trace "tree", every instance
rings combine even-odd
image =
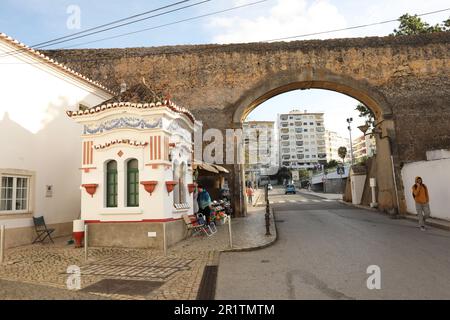
[[[375,126],[375,115],[372,110],[368,108],[368,107],[361,103],[359,103],[355,109],[356,110],[360,112],[359,117],[366,118],[366,123],[370,128],[374,128]]]
[[[292,180],[292,174],[290,169],[286,167],[281,167],[276,175],[277,179],[279,184],[283,183],[286,180]]]
[[[325,168],[328,169],[334,168],[338,166],[339,165],[337,161],[336,160],[332,160],[330,161],[325,164]]]
[[[403,14],[398,20],[400,23],[399,28],[394,30],[391,36],[408,35],[420,34],[437,32],[450,31],[450,18],[446,20],[442,23],[431,26],[426,22],[416,15]]]
[[[338,150],[338,154],[341,159],[342,157],[342,162],[344,162],[344,160],[347,154],[347,148],[342,146],[343,147],[339,147]]]
[[[300,181],[302,181],[308,179],[309,179],[309,174],[308,170],[304,169],[300,169],[299,172],[299,177]]]

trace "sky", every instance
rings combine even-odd
[[[405,13],[418,14],[450,8],[449,0],[275,0],[190,0],[172,7],[143,16],[135,19],[147,17],[175,9],[179,10],[112,30],[52,46],[44,49],[69,48],[115,48],[191,44],[226,43],[264,41],[313,33],[396,19]],[[77,32],[147,11],[178,2],[183,0],[0,0],[0,31],[30,46]],[[357,101],[343,95],[323,90],[306,90],[287,93],[271,99],[250,114],[250,118],[256,120],[274,120],[277,113],[296,109],[326,112],[327,121],[334,131],[345,133],[347,125],[345,119],[350,116],[357,117],[357,113],[352,113]],[[386,36],[399,24],[395,22],[370,27],[296,38],[292,40],[340,38],[349,37]],[[440,23],[450,16],[450,11],[424,16],[423,19],[431,24]],[[122,34],[144,29],[150,30],[125,36],[117,37]],[[248,6],[216,14],[211,13],[247,5]],[[176,22],[187,19],[191,20],[163,27],[159,26]],[[202,18],[195,18],[203,15],[208,15]],[[101,39],[114,37],[108,40]]]

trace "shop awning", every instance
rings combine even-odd
[[[221,166],[215,164],[213,165],[219,172],[228,173],[230,173],[228,172],[230,171],[225,168]]]
[[[213,165],[203,162],[201,163],[194,163],[193,166],[194,169],[200,169],[215,173],[219,173],[219,170],[214,167]]]
[[[193,164],[193,168],[196,169],[200,169],[215,173],[229,173],[229,170],[219,165],[206,163],[204,162],[198,163],[198,162]]]

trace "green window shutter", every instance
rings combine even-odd
[[[138,161],[135,159],[128,161],[127,168],[127,206],[130,207],[138,207],[139,205],[139,176]]]
[[[118,187],[118,182],[117,165],[116,161],[110,161],[107,165],[107,183],[106,181],[107,187],[107,207],[117,207]]]

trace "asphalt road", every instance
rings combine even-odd
[[[217,284],[216,299],[244,300],[249,299],[265,300],[292,299],[450,299],[450,232],[429,227],[425,232],[419,230],[415,223],[406,219],[395,220],[376,212],[353,208],[335,201],[326,200],[306,194],[284,195],[278,190],[273,190],[270,197],[277,221],[278,239],[275,244],[267,248],[252,252],[230,253],[221,253]],[[373,279],[379,266],[379,282],[368,281],[372,284],[380,284],[380,289],[369,289],[367,283],[369,278]],[[378,266],[373,269],[368,274],[368,266]]]

